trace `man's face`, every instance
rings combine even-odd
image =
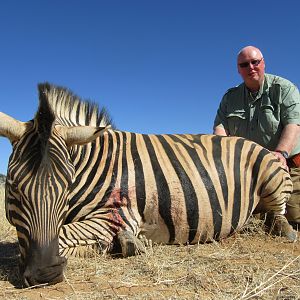
[[[238,57],[238,71],[243,79],[246,85],[246,86],[251,87],[259,85],[259,87],[262,83],[264,78],[265,69],[265,65],[264,60],[260,52],[255,50],[256,49],[246,49],[248,50],[242,52]]]

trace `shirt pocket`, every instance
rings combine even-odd
[[[277,132],[280,121],[278,115],[278,111],[277,107],[270,104],[265,104],[261,105],[260,110],[258,121],[259,126],[262,132],[268,135],[272,135],[268,137],[270,137]]]
[[[239,133],[240,128],[241,130],[243,126],[241,125],[245,122],[246,118],[246,114],[245,110],[234,110],[236,111],[228,112],[226,116],[228,124],[229,134],[233,136],[241,135]]]

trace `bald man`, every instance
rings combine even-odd
[[[239,51],[237,58],[237,69],[243,80],[241,84],[228,90],[223,97],[219,107],[217,113],[214,123],[214,134],[226,136],[238,136],[246,138],[255,142],[270,150],[290,173],[293,182],[294,190],[291,198],[286,205],[286,213],[285,217],[281,216],[268,215],[268,225],[283,235],[288,236],[291,234],[291,228],[286,220],[286,217],[292,225],[299,230],[300,224],[300,107],[300,100],[299,91],[295,85],[289,81],[281,77],[265,73],[265,62],[262,54],[260,50],[253,46],[248,46]],[[258,210],[263,212],[267,210],[262,203]]]

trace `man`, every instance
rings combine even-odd
[[[228,136],[240,136],[256,142],[271,151],[282,163],[289,171],[293,182],[294,190],[291,198],[287,204],[286,209],[286,218],[282,215],[278,216],[272,216],[268,215],[266,223],[276,231],[292,240],[295,235],[292,230],[286,219],[297,228],[300,227],[300,128],[300,100],[299,91],[296,86],[289,81],[283,78],[265,73],[265,62],[262,53],[258,48],[251,46],[247,46],[238,53],[237,60],[238,71],[245,82],[236,87],[229,89],[222,98],[214,123],[214,134]]]

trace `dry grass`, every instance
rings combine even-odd
[[[5,219],[3,200],[3,190],[0,190],[1,215],[0,238],[0,299],[106,299],[252,299],[279,299],[293,300],[300,299],[300,243],[286,243],[284,239],[268,237],[262,230],[260,221],[255,220],[242,232],[222,241],[203,245],[185,246],[155,246],[148,248],[146,254],[134,257],[123,259],[102,256],[95,254],[93,258],[85,259],[69,259],[68,266],[65,273],[65,282],[52,286],[46,286],[28,289],[20,289],[20,279],[18,275],[17,262],[18,253],[14,230]]]

